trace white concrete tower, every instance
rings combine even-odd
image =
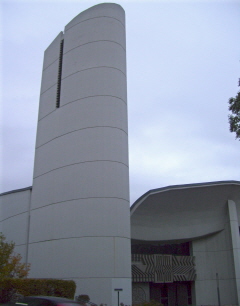
[[[111,305],[117,305],[118,292],[114,289],[122,289],[119,294],[119,302],[131,305],[131,269],[128,150],[126,71],[125,26],[125,11],[117,4],[106,3],[95,6],[81,13],[70,22],[45,51],[42,79],[32,196],[28,260],[32,265],[30,277],[73,279],[77,284],[76,294],[88,294],[93,302]]]

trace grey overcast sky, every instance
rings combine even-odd
[[[229,132],[227,99],[237,94],[240,63],[240,2],[228,0],[170,1],[122,1],[115,2],[121,5],[126,11],[128,102],[130,183],[131,204],[139,197],[150,189],[158,188],[170,185],[225,180],[240,180],[240,141],[235,140],[235,135]],[[82,11],[101,2],[92,0],[87,1],[35,0],[1,0],[1,124],[1,192],[32,186],[32,179],[37,119],[43,55],[44,51],[69,21]]]

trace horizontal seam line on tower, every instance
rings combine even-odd
[[[56,202],[55,202],[41,206],[42,207],[32,208],[31,211],[32,211],[44,208],[48,206],[55,205],[62,203],[76,201],[76,200],[80,200],[97,199],[115,199],[122,200],[128,203],[129,203],[129,200],[123,198],[113,197],[85,197],[83,198],[79,197],[81,198],[76,198],[62,201]]]
[[[118,161],[104,160],[95,160],[91,161],[87,161],[76,163],[66,165],[61,167],[55,168],[39,175],[32,178],[35,179],[36,179],[44,175],[57,170],[60,169],[71,166],[76,165],[87,163],[100,162],[107,162],[118,163],[123,165],[127,167],[128,169],[128,165],[127,165],[124,163]]]
[[[115,19],[116,20],[123,26],[123,27],[125,31],[125,27],[123,23],[118,19],[114,17],[106,16],[96,16],[98,17],[94,17],[83,20],[73,25],[66,29],[66,26],[65,28],[65,32],[64,34],[69,30],[81,23],[94,19],[105,18]]]
[[[90,98],[99,97],[110,97],[115,98],[121,100],[124,104],[128,105],[126,104],[128,103],[121,98],[116,96],[108,95],[96,95],[92,96],[89,96],[78,99],[68,102],[61,106],[62,107],[64,107],[69,104],[72,103],[82,100]]]
[[[28,213],[28,209],[27,211],[22,212],[11,216],[4,219],[0,220],[0,222],[2,222],[11,218],[13,218],[20,215]]]
[[[77,48],[79,48],[88,44],[103,42],[108,42],[117,44],[125,51],[126,51],[124,47],[119,43],[115,41],[111,40],[98,40],[94,41],[91,41],[77,46],[72,48],[72,49],[69,50],[62,54],[64,55],[68,53]],[[52,62],[52,65],[54,62],[56,61]],[[46,66],[45,70],[47,68]],[[48,66],[49,67],[51,64]]]
[[[55,109],[53,110],[39,119],[38,122],[39,122],[43,119],[51,114],[57,110]]]
[[[123,71],[118,68],[113,67],[109,66],[94,66],[96,67],[91,67],[80,70],[66,76],[61,79],[62,80],[64,80],[70,77],[75,74],[81,73],[81,72],[94,69],[105,68],[117,70],[120,72],[126,77],[126,75]]]
[[[56,83],[55,83],[48,88],[42,92],[41,91],[40,96],[47,92],[48,91],[56,85],[58,84]]]
[[[93,66],[95,67],[91,67],[80,70],[66,76],[60,79],[63,80],[64,80],[73,75],[79,73],[89,70],[101,68],[105,68],[117,70],[120,72],[126,77],[126,75],[123,71],[118,68],[113,67],[109,66]],[[40,96],[42,95],[52,88],[56,85],[58,84],[56,83],[55,83],[48,88],[42,92],[41,91]]]
[[[58,63],[59,59],[59,55],[56,60],[55,60],[49,64],[44,68],[43,69],[42,71],[44,72],[45,70],[56,62]]]
[[[68,132],[64,134],[57,136],[50,140],[36,147],[35,149],[37,149],[43,146],[56,139],[72,133],[73,133],[83,130],[89,129],[102,128],[106,128],[117,129],[124,132],[127,136],[129,134],[124,130],[120,128],[116,127],[108,126],[95,126],[93,127],[88,127],[82,128]]]
[[[64,55],[70,52],[75,49],[82,47],[82,46],[94,43],[104,42],[108,42],[117,44],[125,51],[127,50],[119,43],[115,41],[111,40],[97,40],[95,41],[91,41],[77,46],[69,50],[62,54]],[[58,58],[49,64],[42,70],[43,72],[52,65],[56,62],[58,63],[59,59],[59,56]]]
[[[118,99],[125,103],[127,105],[126,101],[125,101],[121,98],[116,96],[108,95],[96,95],[92,96],[89,96],[74,100],[71,101],[64,104],[65,105],[60,105],[60,108],[67,106],[69,104],[82,100],[90,98],[101,97],[110,97]],[[58,109],[55,109],[53,110],[39,119],[38,122],[39,122],[57,110]]]
[[[130,240],[131,238],[123,236],[105,236],[107,235],[102,236],[98,236],[92,235],[94,236],[78,236],[63,238],[59,238],[43,240],[35,242],[31,242],[28,244],[34,244],[46,242],[55,241],[71,239],[77,239],[81,238],[79,239],[86,238],[105,238],[103,237],[110,238],[121,238]]]

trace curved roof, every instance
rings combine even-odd
[[[180,185],[171,186],[150,190],[140,197],[131,207],[131,225],[132,239],[151,241],[188,240],[214,233],[223,229],[226,221],[227,213],[227,201],[232,200],[237,204],[239,219],[240,219],[240,181],[219,181],[217,182],[210,182],[194,184]]]

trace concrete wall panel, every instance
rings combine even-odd
[[[101,66],[110,67],[118,69],[126,74],[126,58],[125,50],[118,44],[114,42],[110,41],[98,41],[78,46],[65,54],[64,55],[64,60],[63,64],[64,70],[63,78],[64,78],[72,74],[83,70],[88,69],[99,66],[99,63],[101,63]],[[85,59],[79,61],[79,57],[80,58]],[[111,52],[111,56],[109,56],[109,52]]]
[[[120,22],[121,22],[124,27],[125,23],[125,16],[122,7],[113,3],[102,3],[104,4],[94,6],[89,9],[84,11],[80,14],[78,15],[74,18],[66,25],[65,30],[67,30],[81,22],[82,22],[89,19],[103,17],[101,16],[110,17],[116,19]]]
[[[2,220],[2,231],[8,241],[12,241],[17,245],[27,244],[28,228],[28,212],[20,214],[19,214],[12,217],[4,220],[3,222]]]
[[[240,200],[236,201],[235,199],[236,208],[237,212],[238,225],[240,228]]]
[[[123,25],[117,19],[109,17],[100,17],[98,18],[94,18],[83,21],[68,29],[66,28],[64,36],[66,43],[64,47],[64,54],[65,54],[74,48],[78,47],[85,44],[98,41],[109,41],[114,42],[120,45],[125,50],[125,29]]]
[[[41,102],[39,106],[39,114],[38,116],[39,120],[55,111],[56,109],[56,100],[57,88],[57,84],[53,85],[53,86],[43,93],[40,95]]]
[[[38,118],[40,119],[50,113],[56,109],[56,104],[57,84],[57,80],[59,63],[60,47],[60,43],[63,38],[63,34],[61,31],[58,36],[54,40],[45,51],[44,56],[42,79],[40,95],[39,113]]]
[[[42,94],[48,90],[52,87],[57,84],[58,72],[59,63],[58,59],[55,61],[50,65],[43,70],[42,80],[41,89],[41,94]]]
[[[112,305],[116,297],[112,291],[113,284],[122,284],[125,297],[124,304],[131,305],[130,237],[129,187],[127,124],[127,107],[125,36],[124,12],[118,4],[103,4],[94,7],[79,15],[66,26],[64,35],[57,37],[45,53],[43,78],[39,112],[39,122],[37,134],[31,213],[29,259],[33,264],[31,275],[35,277],[54,277],[79,279],[87,284],[87,278],[102,280],[100,289],[104,291],[94,302]],[[57,80],[59,51],[61,38],[64,38],[63,49],[61,86],[59,107],[56,108]],[[85,286],[83,294],[90,294]]]
[[[218,273],[219,281],[219,285],[221,293],[221,302],[226,301],[223,303],[232,304],[237,304],[236,293],[236,289],[233,289],[235,275],[233,261],[233,256],[230,243],[230,233],[228,224],[226,224],[225,229],[216,234],[192,242],[193,252],[195,258],[197,277],[195,284],[197,295],[196,294],[197,301],[197,305],[212,304],[216,304],[217,300],[217,278],[216,274]]]
[[[198,279],[195,283],[196,288],[197,292],[197,298],[196,305],[218,305],[218,300],[217,283],[216,279],[212,280],[204,279],[206,280],[198,281]],[[236,302],[237,297],[235,289],[235,282],[232,278],[228,280],[222,280],[221,279],[219,288],[221,305],[234,305],[238,306]]]
[[[78,164],[82,162],[92,162],[104,160],[107,161],[111,161],[121,163],[128,167],[128,155],[124,147],[126,147],[128,143],[128,137],[122,130],[109,127],[94,127],[87,129],[79,130],[54,139],[53,141],[47,143],[36,150],[36,158],[38,159],[38,163],[36,166],[35,173],[36,177],[53,170],[70,165]],[[66,151],[62,151],[62,147],[67,147],[67,152],[71,152],[71,154],[66,154]],[[50,157],[46,160],[45,156],[49,156]]]
[[[66,239],[51,240],[49,241],[30,244],[30,257],[32,258],[36,257],[40,258],[39,267],[33,266],[31,270],[31,275],[41,278],[44,277],[52,277],[53,270],[56,278],[75,278],[80,276],[84,278],[87,277],[96,277],[96,275],[100,275],[103,277],[114,277],[114,255],[113,251],[114,241],[114,237],[86,237],[80,238],[70,237]],[[96,253],[101,258],[101,262],[96,260]],[[83,245],[85,250],[83,253]],[[50,252],[51,256],[48,256]]]
[[[67,133],[91,127],[113,127],[121,129],[127,134],[128,127],[127,120],[127,106],[125,102],[118,98],[106,96],[97,96],[89,98],[84,98],[68,104],[54,112],[50,115],[39,121],[39,129],[36,147],[38,147],[57,137],[64,135]],[[56,125],[53,126],[52,122],[56,122]]]
[[[29,208],[29,206],[31,195],[31,190],[30,189],[17,192],[3,194],[1,197],[1,220],[16,216],[16,215],[27,212]]]
[[[43,70],[45,70],[45,69],[56,61],[58,61],[59,57],[60,43],[63,38],[63,32],[60,32],[58,35],[49,46],[45,51],[44,54]]]
[[[126,89],[126,78],[124,74],[115,68],[111,68],[99,67],[78,72],[67,77],[62,80],[61,91],[61,105],[64,105],[68,103],[88,97],[101,96],[111,96],[122,99],[123,101],[127,102]]]
[[[131,278],[131,272],[130,274],[131,268],[130,263],[127,257],[126,256],[122,256],[122,250],[125,250],[126,252],[131,254],[130,244],[128,240],[125,239],[125,237],[115,237],[115,260],[116,264],[115,269],[115,273],[121,277],[126,277],[126,271],[128,271],[128,277]]]
[[[57,169],[35,179],[34,182],[32,209],[50,204],[82,198],[83,199],[95,197],[118,198],[128,201],[129,193],[128,182],[128,169],[125,165],[115,162],[98,161],[100,162],[86,162]]]
[[[25,263],[27,256],[28,233],[29,225],[29,212],[31,197],[31,188],[22,189],[22,190],[6,193],[1,195],[0,209],[1,213],[0,226],[0,232],[2,232],[6,238],[7,242],[13,241],[15,244],[15,252],[20,253]]]
[[[105,225],[112,228],[111,236],[115,237],[128,237],[129,229],[128,223],[123,227],[119,224],[118,220],[125,220],[129,212],[128,202],[120,199],[96,198],[91,198],[89,199],[83,199],[65,202],[53,204],[48,206],[33,210],[31,214],[31,227],[35,234],[30,243],[58,239],[65,239],[69,237],[77,237],[81,238],[85,236],[109,236],[108,228]],[[100,217],[99,216],[103,210],[108,210],[108,212]],[[42,219],[45,218],[45,227],[42,226]],[[59,225],[61,222],[61,228]]]

